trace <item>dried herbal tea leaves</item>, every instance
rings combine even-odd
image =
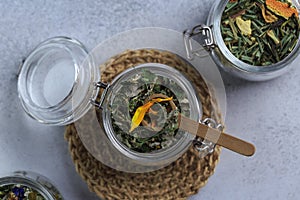
[[[17,184],[15,185],[10,185],[0,186],[0,199],[3,200],[46,200],[41,194],[29,187],[22,185]]]
[[[138,74],[124,82],[121,83],[122,85],[121,89],[117,92],[110,107],[112,128],[118,140],[130,149],[137,152],[143,153],[147,153],[163,149],[168,148],[174,145],[181,139],[185,132],[178,129],[178,114],[181,113],[184,115],[189,116],[189,106],[187,97],[185,97],[184,92],[178,84],[167,78],[152,73],[149,71],[145,70],[140,74]],[[170,98],[165,99],[161,98],[154,99],[150,101],[149,106],[146,102],[148,97],[154,94],[163,94]],[[170,100],[172,100],[176,106],[176,110],[171,108]],[[140,121],[145,119],[145,123],[150,126],[145,127]],[[137,114],[138,111],[143,111],[142,115]],[[133,126],[133,121],[139,122]],[[136,120],[131,119],[136,118]]]
[[[260,66],[265,66],[274,64],[286,58],[293,50],[298,42],[300,26],[297,9],[287,0],[230,0],[226,6],[222,15],[221,24],[221,31],[223,39],[227,47],[233,55],[242,61],[251,65]]]

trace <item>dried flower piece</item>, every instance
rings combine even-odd
[[[259,5],[260,9],[261,7],[262,15],[264,19],[267,23],[272,23],[277,21],[279,19],[274,15],[270,12],[271,11],[265,9],[264,5]]]
[[[269,30],[268,29],[267,34],[275,43],[277,46],[280,42],[278,38],[277,38],[273,30]]]
[[[298,17],[298,13],[296,8],[292,7],[287,3],[282,2],[275,0],[266,0],[266,4],[268,9],[269,9],[276,14],[285,18],[286,19],[290,18],[294,13],[296,17],[297,15]]]
[[[246,20],[246,21],[241,18],[241,16],[238,16],[236,19],[236,23],[238,27],[244,36],[245,35],[251,35],[252,31],[251,26],[251,20]]]
[[[172,97],[168,98],[164,98],[166,99],[159,98],[153,99],[145,104],[137,108],[137,109],[132,119],[131,126],[129,132],[131,132],[136,128],[137,128],[144,118],[144,117],[146,113],[151,107],[154,103],[157,103],[166,101],[170,101],[174,98]]]
[[[41,194],[29,187],[23,185],[17,184],[15,185],[8,185],[0,186],[0,199],[5,200],[45,200],[45,199]],[[57,197],[56,199],[59,200],[62,198],[58,196]]]

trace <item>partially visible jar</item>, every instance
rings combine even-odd
[[[11,195],[16,196],[15,199],[24,199],[25,197],[30,200],[35,200],[33,199],[40,200],[63,200],[63,198],[59,192],[53,184],[49,180],[49,179],[39,174],[33,172],[21,171],[17,171],[10,174],[5,175],[0,177],[0,194],[3,200],[9,199],[8,196]],[[12,188],[13,191],[7,191],[6,192],[7,188]],[[19,196],[25,196],[23,197],[17,197]],[[4,193],[7,192],[7,194]]]
[[[229,0],[217,0],[213,5],[209,13],[207,21],[207,25],[200,25],[193,28],[193,30],[185,32],[185,38],[187,46],[187,49],[190,55],[190,58],[192,58],[194,54],[199,56],[199,52],[188,45],[188,39],[199,35],[203,35],[204,37],[202,45],[209,51],[211,56],[216,64],[221,68],[227,72],[238,77],[248,80],[253,81],[263,81],[272,79],[277,77],[285,73],[292,67],[292,63],[296,58],[299,54],[300,50],[300,44],[299,40],[291,53],[285,58],[279,62],[271,65],[265,66],[256,66],[248,64],[240,60],[234,56],[226,46],[221,33],[221,20],[223,12]],[[299,2],[293,0],[293,4],[299,11]]]

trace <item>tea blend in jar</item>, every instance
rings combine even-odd
[[[293,6],[291,2],[287,0],[233,0],[228,2],[222,15],[221,24],[221,31],[225,44],[232,54],[242,61],[255,66],[264,66],[273,64],[279,62],[288,56],[293,50],[298,42],[300,27],[297,8]]]
[[[146,153],[170,147],[174,145],[182,136],[184,132],[178,129],[178,113],[184,114],[189,116],[189,101],[181,87],[174,81],[162,76],[158,76],[149,70],[143,70],[121,84],[122,85],[115,97],[115,98],[110,109],[113,129],[119,140],[129,148],[140,153]],[[162,94],[171,98],[159,98],[153,99],[153,102],[146,103],[148,97],[157,94]],[[175,109],[171,107],[170,100],[172,100],[176,106]],[[139,126],[139,124],[147,124],[144,126]],[[130,99],[125,95],[130,94]],[[129,113],[126,117],[125,113]],[[143,117],[141,113],[145,113]]]
[[[5,200],[46,200],[40,193],[33,189],[27,186],[18,184],[12,184],[14,185],[10,185],[0,186],[0,199]]]
[[[291,68],[297,66],[295,61],[300,53],[299,30],[299,13],[300,5],[298,1],[293,0],[216,0],[213,5],[209,13],[206,24],[201,24],[184,31],[184,35],[185,45],[189,60],[204,55],[203,49],[198,49],[191,43],[191,39],[197,39],[219,67],[231,74],[244,79],[252,81],[263,81],[275,78],[285,73]]]
[[[0,199],[3,200],[63,200],[63,198],[59,192],[54,185],[50,182],[48,178],[34,172],[21,171],[17,171],[0,177]]]

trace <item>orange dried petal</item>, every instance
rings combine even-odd
[[[147,103],[142,106],[138,107],[132,119],[131,126],[130,130],[128,131],[131,132],[136,128],[137,128],[142,121],[146,113],[149,109],[149,108],[155,103],[150,101],[150,102]]]
[[[140,124],[143,120],[146,113],[151,107],[154,103],[157,103],[166,101],[170,101],[174,98],[172,97],[168,98],[164,98],[166,99],[160,98],[153,99],[142,106],[138,107],[132,119],[131,126],[129,132],[131,132],[140,125]]]
[[[156,102],[157,103],[166,101],[170,101],[174,98],[172,97],[168,97],[170,98],[163,98],[165,99],[161,98],[152,99],[151,102]]]
[[[278,20],[279,19],[268,10],[265,9],[264,5],[259,5],[261,9],[262,13],[262,15],[264,19],[267,23],[272,23]]]
[[[269,9],[276,14],[283,17],[287,19],[291,17],[294,13],[297,17],[298,16],[298,12],[296,8],[292,7],[287,3],[282,2],[275,0],[266,0],[266,4],[268,9]]]

